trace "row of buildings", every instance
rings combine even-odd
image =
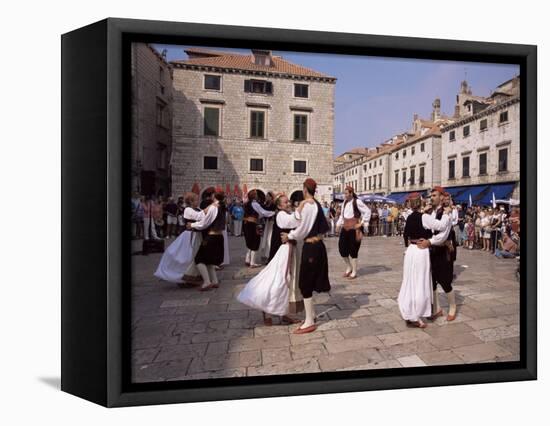
[[[512,197],[519,199],[520,154],[520,113],[519,109],[520,91],[519,77],[514,77],[498,86],[489,97],[474,96],[467,82],[463,81],[457,95],[453,116],[442,115],[440,99],[435,99],[430,119],[421,119],[415,113],[410,131],[395,135],[375,148],[356,148],[342,154],[335,158],[333,186],[335,193],[341,193],[346,186],[351,186],[359,193],[372,193],[391,196],[401,202],[410,192],[423,191],[437,185],[443,185],[458,201],[488,204],[495,193],[495,199]]]
[[[440,99],[435,99],[431,116],[426,119],[414,115],[411,130],[393,136],[375,148],[356,148],[334,158],[334,95],[336,78],[291,62],[266,50],[253,50],[248,54],[193,48],[186,49],[187,59],[168,62],[165,54],[146,44],[133,44],[132,52],[132,189],[142,194],[181,195],[198,185],[201,190],[209,186],[242,190],[281,191],[299,198],[305,177],[313,177],[319,183],[319,197],[327,202],[340,193],[346,185],[352,185],[359,194],[372,193],[404,198],[409,192],[426,190],[435,185],[444,185],[459,197],[473,196],[476,201],[484,201],[496,191],[497,197],[519,196],[519,77],[499,85],[489,97],[474,96],[467,82],[462,82],[452,117],[442,114]]]

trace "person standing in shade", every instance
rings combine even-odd
[[[259,222],[261,218],[274,216],[275,212],[266,210],[261,207],[257,200],[257,193],[255,189],[248,192],[248,201],[244,204],[243,232],[244,232],[247,251],[245,259],[245,264],[250,267],[253,268],[261,267],[260,259],[257,259],[257,253],[260,247],[261,239],[259,228]]]
[[[241,200],[237,199],[234,204],[231,212],[233,223],[233,235],[238,237],[241,236],[244,213],[244,209],[243,209]]]
[[[342,209],[342,212],[337,223],[337,228],[340,228],[339,245],[339,252],[346,266],[344,277],[354,280],[357,276],[357,260],[362,238],[368,228],[371,216],[371,211],[357,196],[351,186],[346,186],[344,195],[345,199]]]
[[[303,245],[300,263],[299,286],[303,299],[306,314],[304,322],[294,330],[293,334],[303,334],[312,332],[316,330],[315,319],[315,310],[312,297],[314,292],[329,292],[331,288],[328,273],[328,261],[326,248],[322,236],[328,231],[329,227],[321,206],[314,196],[317,186],[313,179],[309,178],[304,181],[303,192],[305,201],[301,213],[299,209],[295,212],[296,218],[300,221],[298,227],[288,233],[281,233],[281,239],[284,244],[290,241],[303,241]]]
[[[199,249],[195,257],[195,263],[203,279],[203,283],[199,290],[204,291],[219,287],[219,281],[216,272],[216,266],[220,265],[224,260],[224,238],[223,234],[226,224],[226,214],[225,195],[222,190],[214,193],[214,201],[206,208],[204,218],[196,222],[187,224],[187,228],[199,231],[203,231],[203,239]]]

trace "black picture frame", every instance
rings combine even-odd
[[[537,47],[525,45],[369,35],[109,18],[62,35],[62,348],[61,390],[108,407],[373,390],[528,380],[537,378],[537,267],[536,196],[537,120]],[[205,380],[201,381],[130,384],[129,319],[130,251],[129,227],[122,218],[129,217],[129,191],[130,80],[129,49],[132,42],[261,48],[310,52],[519,64],[521,78],[520,123],[521,147],[520,158],[522,206],[522,227],[525,238],[522,244],[520,306],[520,361],[464,365]],[[86,212],[87,227],[81,225],[82,212]]]

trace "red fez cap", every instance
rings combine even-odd
[[[304,186],[305,186],[312,192],[314,192],[316,190],[317,184],[315,180],[311,178],[309,178],[304,181]]]
[[[445,190],[442,186],[434,186],[432,189],[432,191],[436,191],[442,194],[442,195],[446,195],[447,194]]]

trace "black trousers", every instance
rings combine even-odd
[[[357,258],[358,256],[359,249],[361,245],[361,240],[357,241],[356,238],[356,229],[346,230],[342,228],[340,232],[339,241],[338,248],[339,246],[339,252],[342,257],[348,257]]]
[[[430,253],[430,257],[432,272],[432,278],[433,290],[435,291],[438,284],[439,284],[447,294],[453,290],[452,285],[454,269],[453,261],[447,259],[446,251],[444,247],[434,247]]]
[[[224,239],[223,235],[206,235],[203,240],[199,249],[195,257],[195,264],[216,265],[220,265],[223,263],[224,255]]]
[[[261,236],[257,232],[257,224],[253,222],[243,222],[243,232],[245,237],[246,247],[250,250],[257,251],[259,248],[261,240]]]
[[[326,248],[323,240],[315,243],[310,243],[304,242],[302,250],[301,262],[299,278],[299,287],[303,298],[311,298],[314,290],[316,292],[328,292],[331,288],[328,275],[328,260]]]

